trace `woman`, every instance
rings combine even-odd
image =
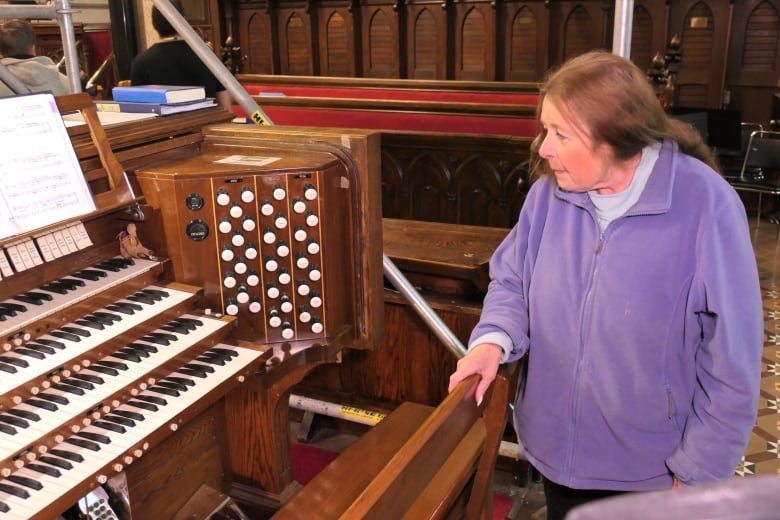
[[[480,320],[469,341],[469,351],[450,378],[450,389],[469,374],[480,373],[479,401],[502,363],[526,358],[515,405],[514,425],[529,460],[543,477],[549,519],[559,519],[579,503],[626,491],[653,490],[730,478],[738,464],[755,421],[763,340],[762,307],[756,265],[743,204],[717,172],[714,156],[691,127],[665,116],[644,74],[627,59],[597,50],[572,59],[552,74],[541,88],[538,118],[540,133],[530,148],[536,176],[517,223],[490,260],[491,281]]]

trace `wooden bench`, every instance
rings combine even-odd
[[[425,519],[444,518],[490,519],[492,515],[492,473],[506,423],[510,388],[514,387],[513,370],[502,369],[480,406],[476,405],[474,395],[478,380],[476,375],[466,379],[436,407],[409,402],[403,403],[335,459],[274,515],[273,520],[296,520],[302,518],[334,519],[393,518]]]

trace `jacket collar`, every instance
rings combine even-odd
[[[671,207],[672,197],[672,190],[676,174],[676,167],[678,155],[678,145],[674,140],[665,139],[662,145],[661,151],[645,187],[637,203],[625,215],[650,214],[656,214],[665,213]],[[586,193],[567,192],[556,187],[556,196],[561,199],[585,208],[593,208],[592,202]]]

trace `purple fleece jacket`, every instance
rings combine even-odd
[[[763,342],[763,312],[756,265],[744,207],[736,193],[717,173],[699,161],[680,152],[675,142],[665,142],[641,197],[631,209],[601,232],[588,194],[560,191],[552,177],[541,178],[532,186],[517,223],[490,260],[491,281],[479,323],[472,334],[472,341],[485,333],[505,332],[514,344],[505,361],[526,357],[514,410],[515,427],[530,462],[547,478],[566,486],[582,489],[643,490],[670,488],[673,474],[687,484],[730,478],[740,460],[756,418]]]

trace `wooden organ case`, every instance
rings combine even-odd
[[[315,130],[319,141],[297,129],[231,129],[229,113],[216,109],[102,128],[86,94],[57,99],[61,112],[80,109],[88,125],[68,131],[98,208],[93,213],[1,242],[4,256],[22,243],[40,248],[44,238],[77,227],[90,237],[86,245],[29,269],[4,274],[0,290],[2,349],[0,366],[0,518],[50,519],[62,514],[89,491],[120,475],[124,482],[127,500],[125,518],[172,518],[203,483],[232,495],[248,508],[276,508],[297,489],[290,469],[288,402],[290,389],[316,364],[338,361],[340,348],[372,348],[381,335],[381,259],[367,245],[369,235],[381,245],[378,187],[368,177],[377,168],[378,140],[370,133]],[[157,257],[129,259],[119,257],[117,236],[131,221]]]

